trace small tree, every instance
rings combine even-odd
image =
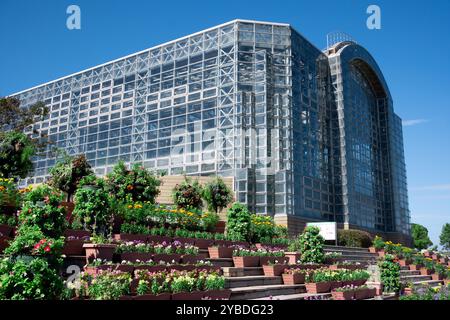
[[[189,177],[185,177],[184,181],[180,184],[178,184],[173,188],[172,193],[172,197],[174,202],[178,208],[184,208],[182,209],[190,208],[201,209],[203,205],[202,198],[202,187],[196,179],[193,183]]]
[[[227,224],[226,228],[227,238],[231,240],[238,241],[249,241],[251,236],[251,215],[248,209],[244,204],[238,203],[234,203],[227,213]]]
[[[35,153],[35,146],[31,139],[22,132],[10,131],[4,133],[0,132],[0,176],[7,178],[17,178],[15,177],[25,178],[30,171],[32,170],[33,166],[31,158]]]
[[[415,248],[420,250],[425,249],[429,247],[433,244],[428,235],[428,231],[427,228],[419,224],[412,224],[411,227],[413,242],[413,244]]]
[[[62,161],[59,161],[54,167],[50,169],[50,173],[51,177],[48,184],[66,193],[68,202],[70,201],[72,196],[75,192],[81,179],[86,176],[93,174],[91,167],[86,158],[85,155],[79,155],[75,157],[71,157],[65,154]]]
[[[442,231],[440,237],[440,245],[446,250],[450,250],[450,223],[447,223],[443,226]]]
[[[217,213],[227,206],[233,200],[232,193],[231,189],[225,184],[222,178],[216,177],[214,180],[206,184],[203,189],[203,197],[208,205],[208,210],[212,211]]]
[[[322,263],[324,260],[324,252],[323,247],[325,242],[324,238],[320,234],[320,230],[318,227],[310,226],[306,227],[302,234],[300,234],[296,240],[289,246],[289,251],[297,251],[301,253],[301,257],[300,259],[302,263]]]

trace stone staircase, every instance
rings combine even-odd
[[[443,281],[437,280],[432,280],[432,279],[431,275],[421,275],[420,271],[415,271],[409,270],[409,267],[405,266],[406,267],[401,267],[400,276],[400,280],[402,284],[412,284],[413,288],[418,288],[422,286],[427,286],[436,287],[443,283]]]
[[[324,252],[338,252],[342,254],[342,256],[339,260],[343,261],[348,260],[346,261],[358,262],[364,264],[376,264],[377,259],[379,255],[375,253],[371,253],[365,248],[347,247],[337,246],[324,246]]]

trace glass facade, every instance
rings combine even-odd
[[[401,120],[393,113],[391,100],[379,98],[370,80],[357,64],[344,62],[349,70],[342,73],[342,56],[320,51],[287,24],[237,20],[83,71],[16,94],[25,107],[42,100],[51,110],[48,118],[31,128],[46,134],[56,147],[65,148],[70,155],[84,153],[99,175],[107,174],[120,159],[128,163],[139,162],[149,168],[175,175],[183,173],[190,175],[219,175],[233,177],[237,200],[247,204],[251,210],[259,214],[294,215],[311,219],[352,223],[368,229],[409,231],[409,223],[401,128]],[[49,145],[47,152],[35,158],[35,173],[23,183],[40,183],[46,179],[49,170],[56,162]]]

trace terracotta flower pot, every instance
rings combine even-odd
[[[440,255],[435,253],[436,254],[432,254],[431,258],[434,260],[439,260],[441,256]]]
[[[214,240],[212,239],[195,239],[194,245],[196,246],[200,249],[207,249],[214,244]]]
[[[12,235],[13,229],[14,228],[10,226],[5,224],[0,224],[0,236],[9,237],[13,236]]]
[[[158,262],[162,261],[166,263],[179,263],[181,258],[181,255],[179,254],[155,254],[153,257],[153,261]]]
[[[407,296],[412,294],[413,293],[413,289],[411,288],[404,288],[403,293],[404,295],[408,295]]]
[[[377,253],[377,251],[377,250],[379,250],[374,247],[369,247],[368,249],[370,253]]]
[[[356,300],[361,300],[368,299],[369,295],[369,289],[365,288],[361,288],[363,289],[356,289],[354,292],[355,301]]]
[[[258,267],[259,265],[260,260],[258,256],[242,256],[244,257],[238,256],[240,257],[233,257],[233,262],[235,267],[241,267],[239,268],[250,267]]]
[[[277,264],[275,265],[263,265],[263,269],[265,277],[266,276],[272,276],[270,277],[278,276],[282,275],[284,271],[288,268],[288,265],[284,264]]]
[[[63,249],[62,254],[66,255],[67,256],[81,256],[85,255],[85,251],[83,247],[84,243],[84,240],[78,239],[74,240],[66,240]]]
[[[447,258],[443,257],[442,256],[439,260],[439,263],[444,264],[444,265],[447,264],[448,260]]]
[[[171,294],[169,293],[163,293],[161,294],[156,295],[152,294],[148,294],[140,295],[133,296],[133,300],[170,300],[171,298]]]
[[[181,263],[184,264],[195,264],[199,261],[202,260],[202,257],[198,255],[193,255],[189,254],[187,255],[182,255],[181,258]]]
[[[88,263],[95,259],[100,259],[109,261],[113,261],[112,260],[116,246],[115,244],[98,244],[86,243],[82,246],[85,250],[86,258],[87,263]]]
[[[224,258],[232,258],[233,248],[219,246],[217,247],[208,247],[208,249],[209,257],[213,259]]]
[[[354,292],[352,289],[351,291],[339,292],[332,292],[332,296],[333,300],[352,300],[354,297]]]
[[[297,264],[297,261],[300,259],[301,255],[300,253],[294,252],[286,252],[285,255],[289,260],[288,261],[289,264],[294,265],[292,264]]]
[[[229,300],[231,295],[231,290],[225,289],[221,290],[208,290],[204,292],[203,298],[209,298],[212,300]]]
[[[428,251],[426,251],[422,254],[426,257],[431,257],[433,253]]]
[[[305,275],[301,273],[289,274],[284,274],[286,273],[282,274],[283,283],[286,285],[303,284],[305,281]]]
[[[203,298],[204,294],[204,292],[198,291],[194,292],[189,292],[173,293],[171,296],[171,300],[200,300]]]
[[[421,275],[430,275],[432,274],[432,270],[422,267],[421,269],[420,267],[420,271]]]
[[[124,260],[127,261],[133,262],[140,261],[145,262],[153,259],[153,254],[149,253],[133,252],[127,252],[125,253],[121,253],[120,256],[120,261]]]
[[[113,239],[119,241],[126,241],[124,242],[131,241],[138,241],[147,242],[148,237],[147,235],[137,234],[131,234],[121,233],[119,234],[114,234]]]
[[[306,283],[305,286],[308,293],[312,293],[314,294],[321,293],[325,293],[330,292],[331,288],[331,283],[329,282],[320,282],[316,283]]]

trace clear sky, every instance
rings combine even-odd
[[[318,47],[326,48],[326,34],[333,31],[344,31],[369,50],[378,62],[390,87],[396,112],[404,119],[405,152],[407,168],[412,221],[425,225],[429,229],[433,243],[437,243],[443,223],[450,222],[450,147],[450,0],[419,1],[407,0],[384,1],[378,0],[326,0],[316,1],[286,0],[282,1],[250,0],[198,0],[187,1],[123,0],[42,0],[38,1],[0,0],[0,96],[7,95],[162,43],[237,18],[289,23]],[[66,26],[66,8],[73,3],[81,8],[81,30],[68,30]],[[381,30],[369,30],[366,26],[367,15],[366,10],[371,3],[381,7]]]

